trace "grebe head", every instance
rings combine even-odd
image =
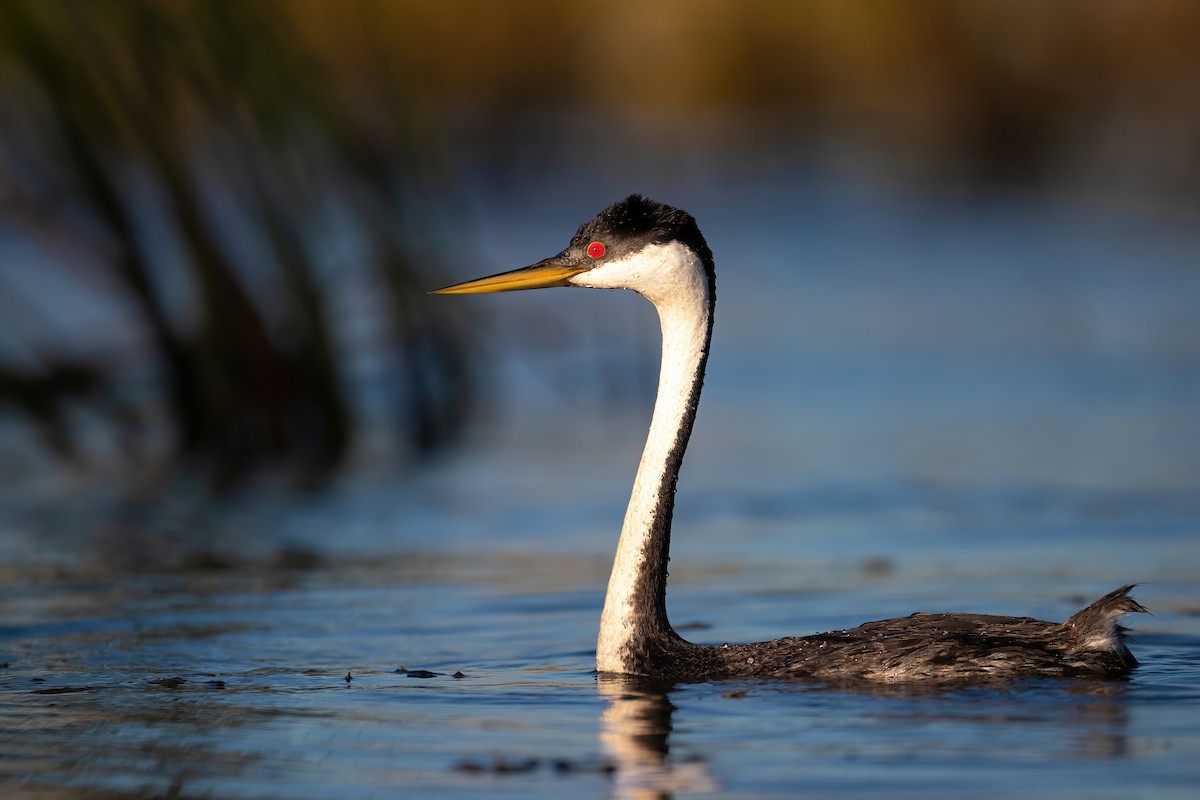
[[[634,290],[657,303],[699,285],[713,293],[714,271],[712,254],[693,217],[686,212],[634,194],[608,207],[594,218],[580,226],[567,248],[558,254],[527,267],[450,286],[436,291],[440,294],[486,293],[561,286]]]

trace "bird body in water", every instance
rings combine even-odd
[[[436,293],[471,294],[560,286],[635,290],[653,303],[659,314],[663,338],[660,380],[653,416],[624,521],[605,600],[597,646],[597,670],[683,681],[740,677],[807,678],[835,681],[950,683],[981,682],[1026,677],[1122,677],[1138,664],[1126,645],[1121,616],[1146,610],[1129,596],[1130,585],[1106,595],[1061,624],[1033,619],[973,614],[916,614],[821,634],[736,645],[699,645],[686,641],[673,630],[666,613],[667,568],[676,483],[697,410],[712,332],[716,293],[714,257],[691,214],[633,194],[582,225],[565,250],[532,266],[447,287]]]

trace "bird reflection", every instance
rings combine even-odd
[[[768,693],[771,703],[782,702],[796,706],[796,734],[803,734],[813,723],[824,725],[819,749],[805,748],[805,735],[797,736],[796,769],[801,772],[808,761],[815,775],[827,774],[828,762],[875,757],[886,759],[918,757],[920,744],[907,745],[892,736],[863,738],[864,725],[883,731],[914,730],[937,724],[957,733],[971,732],[1004,738],[1018,728],[1031,749],[1064,757],[1101,761],[1125,758],[1129,753],[1128,684],[1054,680],[1029,682],[986,690],[953,691],[921,685],[900,686],[867,684],[837,685],[806,683],[763,685],[745,694]],[[608,702],[601,718],[599,740],[613,771],[612,797],[623,799],[661,800],[678,793],[719,791],[723,788],[710,772],[704,758],[671,758],[675,685],[646,678],[599,673],[597,679],[598,692]],[[848,718],[855,720],[848,728],[828,727],[823,715],[813,715],[812,696],[830,693],[841,695]],[[1048,751],[1042,745],[1053,741]]]
[[[668,759],[674,705],[668,700],[672,684],[636,677],[601,673],[597,677],[599,693],[609,702],[601,717],[600,742],[615,766],[613,778],[613,797],[622,799],[657,800],[670,797],[674,792],[709,792],[720,788],[707,772],[707,765],[701,759],[674,763]]]

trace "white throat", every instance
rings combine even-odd
[[[624,521],[605,600],[597,648],[597,667],[601,672],[635,673],[634,656],[649,625],[670,632],[665,613],[665,573],[678,464],[689,435],[712,326],[709,281],[702,261],[689,249],[676,243],[646,246],[634,256],[580,274],[571,282],[595,288],[627,288],[639,292],[654,304],[660,317],[662,340],[660,378],[653,416]]]

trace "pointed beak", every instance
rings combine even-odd
[[[569,285],[569,278],[586,271],[586,267],[562,262],[558,256],[530,266],[445,287],[434,291],[433,294],[468,294],[501,292]]]

